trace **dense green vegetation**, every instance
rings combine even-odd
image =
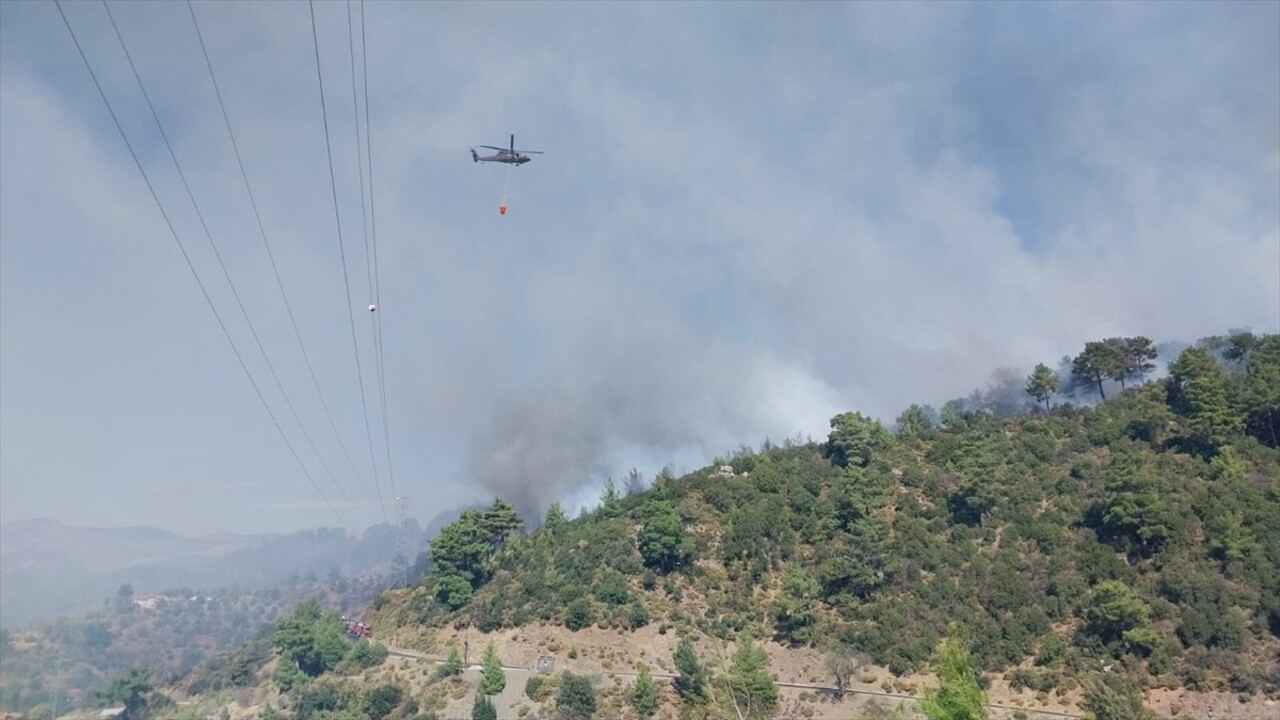
[[[409,593],[378,601],[380,622],[393,625],[469,623],[485,631],[537,622],[632,629],[658,622],[660,630],[730,640],[770,638],[793,645],[827,645],[834,655],[858,653],[898,674],[947,666],[947,655],[936,655],[951,627],[962,628],[976,669],[1006,674],[1015,686],[1047,691],[1085,686],[1092,703],[1135,697],[1093,678],[1104,662],[1131,688],[1180,685],[1192,690],[1280,693],[1276,654],[1280,616],[1280,337],[1242,334],[1204,339],[1172,359],[1167,377],[1147,382],[1157,353],[1146,338],[1113,338],[1087,344],[1065,373],[1036,372],[942,407],[911,406],[892,430],[854,411],[834,417],[827,441],[744,449],[724,462],[678,479],[663,471],[646,491],[620,495],[609,485],[599,507],[571,521],[554,505],[540,528],[527,534],[510,506],[498,498],[487,511],[472,510],[431,543],[433,569]],[[675,685],[689,703],[703,703],[715,684],[692,668]],[[1107,398],[1093,406],[1071,401],[1066,392]],[[744,686],[726,679],[733,700]]]
[[[271,637],[271,641],[280,658],[271,679],[285,693],[304,687],[309,680],[330,671],[344,674],[380,664],[389,655],[385,647],[369,642],[352,642],[348,639],[345,623],[335,610],[325,610],[313,599],[299,604],[292,615],[279,621]]]
[[[274,658],[276,662],[269,683],[280,691],[280,703],[263,710],[262,716],[300,720],[371,720],[415,718],[418,714],[418,701],[411,696],[407,686],[394,682],[362,685],[355,677],[364,671],[381,665],[388,657],[388,649],[379,643],[349,636],[346,632],[346,624],[334,609],[327,609],[313,598],[298,604],[293,613],[280,619],[269,632],[230,653],[214,658],[189,674],[184,683],[185,689],[193,693],[209,693],[230,688],[257,686],[268,661]]]

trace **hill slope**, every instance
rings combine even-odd
[[[1274,438],[1280,412],[1280,337],[1268,335],[1234,358],[1209,340],[1184,352],[1170,367],[1171,377],[1126,390],[1095,407],[1060,405],[1050,413],[1012,418],[945,408],[940,428],[906,412],[897,435],[854,412],[835,417],[827,442],[743,452],[728,463],[679,478],[661,474],[647,491],[624,497],[608,492],[597,510],[569,521],[553,506],[541,528],[525,536],[511,507],[498,499],[486,512],[470,511],[432,541],[432,573],[416,588],[386,594],[376,605],[379,631],[430,648],[455,624],[486,631],[559,624],[571,631],[593,625],[625,631],[657,625],[659,631],[733,641],[752,638],[859,653],[900,676],[924,671],[949,627],[958,626],[987,677],[1044,693],[1073,694],[1105,664],[1142,687],[1275,694],[1280,688],[1276,652],[1280,621],[1280,458]]]

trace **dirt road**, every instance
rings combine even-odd
[[[835,688],[816,684],[787,682],[777,682],[780,692],[780,706],[785,707],[787,701],[798,701],[800,693],[811,693],[821,700],[813,709],[812,720],[847,720],[872,702],[889,703],[902,703],[910,707],[920,700],[916,695],[866,690],[847,690],[842,699]],[[507,683],[504,691],[493,699],[499,713],[499,720],[514,720],[519,717],[516,708],[527,701],[523,692],[527,679],[538,673],[533,668],[503,664],[503,668],[507,675]],[[1020,710],[1031,720],[1078,720],[1081,715],[1000,705],[989,705],[993,720],[1002,720],[1013,717],[1014,713]],[[388,649],[391,656],[415,661],[442,664],[444,659],[402,649]],[[463,678],[478,681],[483,665],[474,663],[464,669]],[[637,676],[633,672],[610,672],[613,676],[631,681]],[[651,672],[651,677],[672,680],[678,676],[669,673]],[[556,667],[556,671],[575,671],[572,667]],[[465,700],[467,718],[472,699]],[[451,706],[449,712],[459,711]]]

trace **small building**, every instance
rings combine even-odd
[[[167,598],[163,596],[157,595],[142,595],[133,597],[133,604],[138,607],[147,610],[155,610],[161,601]]]

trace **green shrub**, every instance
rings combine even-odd
[[[590,603],[584,598],[580,598],[567,605],[565,617],[565,626],[572,630],[576,631],[589,626],[594,620],[594,615]]]

